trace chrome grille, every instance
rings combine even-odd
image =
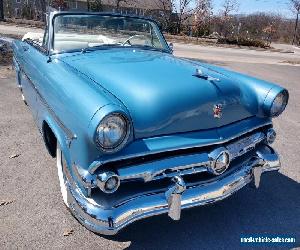
[[[181,176],[188,175],[205,172],[208,172],[208,167],[211,166],[212,162],[209,156],[209,152],[204,152],[200,153],[193,153],[195,154],[177,156],[154,161],[125,167],[118,169],[118,174],[122,181],[127,180],[142,179],[146,182],[177,176]],[[228,150],[230,157],[230,161],[231,161],[245,154],[253,149],[260,143],[265,140],[265,134],[261,132],[258,132],[248,136],[240,139],[226,145],[216,145],[215,149],[222,148]]]
[[[256,147],[256,145],[263,141],[265,138],[265,134],[261,132],[259,132],[252,135],[241,139],[237,141],[226,146],[230,154],[231,160],[232,160],[243,155],[252,150]]]

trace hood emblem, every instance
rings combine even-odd
[[[204,79],[211,82],[218,82],[221,80],[219,79],[206,74],[200,69],[196,69],[196,73],[192,76],[194,76],[198,78]]]
[[[214,118],[219,119],[223,116],[222,115],[223,105],[221,104],[217,104],[216,106],[215,104],[213,110]]]

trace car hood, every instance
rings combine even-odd
[[[258,107],[247,101],[251,97],[251,93],[245,93],[240,88],[239,84],[225,75],[198,63],[177,58],[170,54],[152,51],[122,48],[118,49],[101,50],[88,53],[64,56],[60,59],[69,66],[80,72],[102,86],[120,100],[127,108],[133,121],[135,138],[143,138],[176,133],[210,129],[220,127],[256,115]],[[195,77],[196,69],[200,69],[205,74],[220,80],[218,81],[210,81]],[[222,104],[222,116],[218,118],[214,116],[214,106]]]

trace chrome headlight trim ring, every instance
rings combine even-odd
[[[271,90],[270,90],[264,102],[264,110],[266,115],[272,118],[275,118],[281,115],[285,110],[287,106],[289,99],[289,94],[287,90],[282,88],[280,89],[276,88]],[[274,110],[272,112],[272,109],[274,109],[274,105],[277,105],[277,110]],[[281,104],[282,105],[278,106],[278,101],[281,101]]]
[[[116,112],[112,112],[114,113],[109,113],[108,115],[104,116],[102,120],[99,123],[99,124],[96,129],[95,136],[95,142],[98,147],[105,153],[115,153],[119,151],[124,148],[128,141],[131,133],[131,124],[128,118],[122,113]],[[98,130],[102,123],[104,122],[111,117],[116,117],[121,118],[124,122],[125,126],[124,130],[124,134],[119,141],[119,142],[114,145],[110,146],[107,147],[102,144],[99,139],[99,134]]]
[[[277,117],[283,113],[286,108],[287,104],[288,104],[289,96],[288,92],[285,90],[284,90],[280,92],[274,99],[271,106],[270,107],[270,115],[273,117]],[[275,102],[278,101],[279,98],[281,98],[281,104],[280,109],[277,109],[275,113],[275,111],[272,112],[272,110],[276,104]]]

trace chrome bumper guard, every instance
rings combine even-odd
[[[276,152],[270,146],[264,145],[257,149],[255,156],[230,170],[226,173],[208,182],[203,182],[191,185],[186,185],[184,181],[184,177],[177,176],[173,177],[171,185],[165,192],[151,193],[129,198],[120,204],[108,209],[103,208],[92,199],[85,196],[72,180],[69,173],[65,172],[67,177],[66,184],[68,195],[68,200],[69,208],[75,217],[88,229],[97,233],[108,235],[113,235],[126,226],[135,221],[152,216],[167,213],[173,220],[179,220],[182,209],[203,205],[215,202],[226,198],[250,183],[255,187],[258,188],[260,184],[261,175],[265,172],[280,170],[280,161]]]

